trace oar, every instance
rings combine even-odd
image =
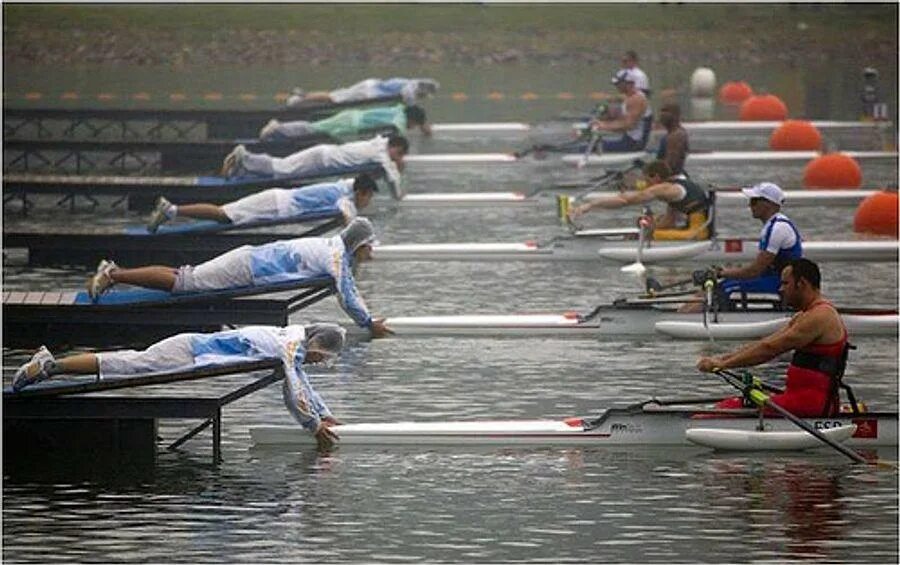
[[[715,282],[711,279],[708,278],[704,283],[705,297],[703,308],[703,324],[708,336],[710,342],[714,342],[713,336],[708,323],[708,312],[712,305],[713,288],[715,287]]]
[[[597,143],[600,138],[599,130],[591,128],[591,135],[590,140],[583,155],[582,156],[577,165],[577,168],[580,169],[584,168],[587,164],[590,155],[594,152]]]
[[[715,368],[714,372],[730,384],[739,390],[757,406],[770,408],[791,422],[829,446],[835,449],[854,461],[860,463],[888,466],[894,468],[890,463],[877,461],[870,461],[860,455],[856,452],[830,439],[810,425],[787,410],[770,400],[769,396],[751,383],[745,384],[739,376],[727,370]]]
[[[637,251],[637,257],[635,262],[621,268],[621,272],[629,273],[639,277],[644,281],[644,287],[646,287],[646,268],[642,262],[642,258],[645,240],[645,235],[650,226],[650,221],[645,213],[639,220],[639,243]]]

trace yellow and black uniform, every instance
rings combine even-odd
[[[669,178],[667,182],[681,186],[685,191],[684,197],[679,200],[667,203],[669,207],[687,216],[687,225],[683,227],[658,229],[654,231],[653,236],[655,240],[701,240],[710,238],[710,226],[706,225],[709,217],[710,200],[706,192],[699,185],[688,178],[683,173]]]

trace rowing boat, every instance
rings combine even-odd
[[[681,124],[691,133],[707,132],[724,133],[770,133],[782,125],[783,121],[686,121]],[[484,133],[529,132],[535,127],[529,123],[519,122],[472,122],[468,123],[436,123],[431,125],[433,132],[448,133]],[[892,123],[885,121],[848,121],[814,120],[810,123],[821,131],[835,131],[885,129],[890,130]],[[583,130],[587,126],[586,122],[572,123],[572,129]]]
[[[617,338],[660,335],[678,339],[754,339],[768,335],[787,323],[793,312],[773,310],[772,304],[750,304],[747,310],[725,311],[708,313],[705,325],[701,313],[678,312],[676,308],[691,299],[682,296],[676,299],[662,298],[636,298],[599,306],[589,314],[583,315],[570,311],[551,313],[511,314],[438,315],[386,318],[386,323],[398,338],[443,336],[468,337],[560,337],[580,339]],[[896,336],[900,322],[897,310],[885,308],[838,308],[851,337],[874,336]]]
[[[805,163],[823,155],[816,151],[711,151],[709,152],[690,152],[686,159],[686,166],[692,165],[714,163],[737,163],[741,164],[756,163]],[[582,155],[568,154],[562,157],[563,162],[580,167],[585,165],[600,166],[620,165],[631,163],[636,159],[647,159],[649,154],[645,152],[630,152],[628,153],[609,153],[589,156],[586,163]],[[897,160],[898,153],[893,151],[842,151],[841,153],[858,161],[886,159]]]
[[[695,444],[688,439],[689,430],[702,429],[754,431],[760,423],[757,413],[751,410],[711,410],[650,406],[652,401],[628,407],[606,409],[596,418],[371,423],[345,424],[331,428],[339,435],[338,445],[405,446],[554,446],[604,447],[609,446],[674,446],[689,447]],[[897,412],[867,412],[856,415],[804,419],[807,423],[820,430],[857,426],[845,443],[848,447],[897,447]],[[251,441],[258,446],[277,445],[314,446],[315,438],[295,425],[250,426]],[[795,424],[780,418],[765,418],[762,433],[796,432]],[[770,447],[774,448],[785,439],[774,434]],[[757,442],[765,443],[765,438],[757,438]]]
[[[590,261],[605,260],[628,264],[636,259],[638,246],[636,241],[624,241],[625,237],[633,237],[636,229],[621,230],[581,230],[570,236],[560,236],[544,243],[533,241],[506,243],[452,243],[380,244],[373,247],[373,258],[377,261]],[[758,252],[758,240],[730,238],[689,242],[655,241],[643,250],[642,262],[649,264],[663,263],[718,264],[753,260]],[[842,261],[857,262],[887,262],[898,261],[898,240],[861,240],[857,241],[804,241],[804,256],[818,262]]]
[[[552,198],[555,207],[555,196],[549,192],[539,191],[530,195],[520,191],[498,192],[474,192],[407,194],[398,200],[380,200],[376,202],[385,206],[405,208],[442,207],[462,208],[466,207],[501,206],[519,207],[528,206],[547,206]],[[785,190],[785,207],[790,209],[799,207],[818,206],[857,206],[862,200],[880,191],[868,190],[840,189],[842,190]],[[738,191],[728,190],[717,190],[716,195],[716,206],[747,206],[748,199]],[[610,191],[582,194],[583,199],[587,200],[597,197],[610,195]]]
[[[709,152],[692,152],[687,156],[686,165],[717,163],[805,163],[823,154],[815,151],[713,151]],[[513,153],[489,153],[412,154],[405,157],[405,161],[409,163],[436,164],[473,164],[477,163],[488,164],[513,163],[524,160]],[[585,165],[615,166],[629,164],[638,159],[645,160],[654,158],[654,153],[643,151],[638,152],[610,153],[589,156],[586,160],[582,154],[567,154],[562,156],[561,162],[581,167]],[[842,153],[857,160],[897,159],[897,152],[889,151],[843,151]]]

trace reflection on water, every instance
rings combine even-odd
[[[189,561],[510,561],[707,562],[808,560],[851,562],[897,562],[897,474],[853,466],[826,449],[797,455],[714,454],[702,449],[533,450],[340,449],[331,455],[249,449],[249,425],[290,423],[277,387],[270,387],[225,408],[222,467],[209,466],[208,435],[191,441],[178,453],[161,452],[159,467],[150,476],[131,476],[111,470],[111,476],[76,479],[65,468],[4,479],[3,559],[33,562],[94,561],[152,562]],[[595,414],[601,407],[658,397],[726,395],[733,392],[693,369],[698,355],[726,351],[735,344],[645,340],[483,339],[442,338],[354,342],[333,369],[311,370],[312,382],[338,417],[347,422],[444,419],[555,417]],[[494,312],[585,311],[637,288],[615,265],[584,263],[395,263],[366,264],[360,271],[360,288],[372,310],[386,316]],[[550,197],[545,208],[469,210],[378,210],[372,215],[383,243],[546,240],[564,234]],[[508,166],[408,167],[409,191],[535,190],[550,183],[597,175],[536,161]],[[593,91],[605,73],[549,73],[517,68],[495,77],[478,69],[408,69],[410,75],[434,75],[451,91]],[[897,339],[859,339],[846,378],[872,409],[897,410]],[[428,105],[436,121],[539,120],[588,105],[588,100],[490,101],[473,97],[466,105],[441,97]],[[897,265],[825,265],[824,292],[840,304],[897,304]],[[757,85],[797,72],[801,83],[815,72],[833,77],[833,91],[789,95],[789,106],[815,118],[854,119],[856,86],[838,78],[849,69],[791,71],[774,66],[772,74],[732,69]],[[26,219],[6,209],[6,229],[114,231],[143,219],[137,214],[107,206],[71,215],[47,199]],[[4,264],[4,289],[80,288],[86,269],[29,268],[11,254]],[[802,166],[712,166],[694,172],[708,182],[738,186],[768,179],[795,188],[802,180]],[[852,238],[852,209],[789,209],[789,213],[808,239]],[[471,135],[451,140],[413,141],[416,152],[506,150],[522,140]],[[745,208],[722,209],[718,222],[723,235],[754,235],[760,228]],[[332,299],[295,315],[295,321],[345,319]],[[864,165],[866,186],[896,181],[896,163]],[[584,219],[591,228],[632,223],[631,213],[605,210]],[[286,77],[252,69],[260,89],[284,84]],[[693,69],[653,69],[660,84],[670,84]],[[27,353],[4,350],[4,380]],[[317,69],[322,84],[362,71]],[[724,149],[737,142],[766,145],[764,137],[714,141]],[[787,363],[782,359],[759,373],[777,380]],[[685,273],[665,267],[654,275],[674,280]],[[207,384],[195,383],[172,393],[205,392]],[[397,74],[394,69],[365,69],[364,75]],[[180,431],[165,425],[159,432],[168,438]],[[896,449],[879,455],[896,461]],[[13,79],[27,83],[34,71]]]

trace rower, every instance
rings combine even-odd
[[[684,175],[673,175],[668,165],[664,161],[656,160],[644,166],[644,175],[648,186],[642,190],[628,191],[612,196],[599,197],[571,209],[569,215],[573,219],[595,208],[613,209],[631,205],[643,204],[656,199],[667,204],[667,211],[655,220],[654,225],[653,238],[657,240],[675,240],[708,239],[710,235],[710,200],[705,191],[696,183]]]
[[[150,233],[155,233],[161,225],[180,216],[202,220],[210,220],[224,224],[241,225],[266,220],[280,220],[312,214],[340,214],[346,224],[357,216],[357,210],[367,207],[378,188],[376,182],[368,175],[362,174],[353,179],[340,179],[336,181],[316,184],[290,189],[273,188],[265,190],[220,206],[210,203],[174,204],[164,197],[160,196],[146,226]]]
[[[112,376],[131,376],[149,373],[178,371],[193,367],[219,365],[248,360],[281,359],[284,367],[283,398],[286,406],[298,423],[315,436],[320,448],[325,449],[332,446],[337,436],[329,428],[340,423],[313,387],[301,364],[325,364],[338,356],[345,343],[346,330],[334,324],[321,323],[306,325],[291,325],[286,327],[254,326],[208,334],[196,333],[183,333],[162,340],[141,351],[127,350],[93,353],[82,353],[58,359],[43,345],[29,360],[16,371],[12,386],[15,391],[60,374],[93,374],[102,379]]]
[[[659,120],[665,128],[666,132],[659,141],[656,158],[666,162],[674,175],[686,174],[684,170],[684,164],[689,152],[688,132],[681,123],[680,105],[673,103],[669,103],[661,106]]]
[[[406,105],[413,105],[419,99],[434,95],[439,87],[439,83],[433,79],[423,78],[396,78],[382,79],[374,78],[366,79],[348,87],[327,91],[320,91],[306,92],[300,88],[294,88],[286,102],[288,107],[294,107],[310,101],[337,103],[344,103],[396,96],[400,96]]]
[[[400,135],[406,135],[407,130],[418,128],[426,135],[431,135],[431,128],[428,123],[425,111],[417,105],[406,106],[399,104],[393,106],[345,110],[330,117],[316,121],[308,121],[302,120],[283,122],[273,118],[260,130],[259,137],[261,141],[281,141],[319,135],[323,135],[335,140],[343,141],[352,140],[364,132],[381,129],[392,128]]]
[[[645,94],[635,86],[637,76],[634,71],[627,69],[622,69],[613,78],[613,82],[624,96],[618,117],[611,119],[595,119],[591,121],[590,126],[594,131],[605,130],[621,133],[617,138],[602,140],[602,151],[607,152],[632,152],[645,150],[652,124],[652,110]]]
[[[719,309],[734,309],[736,305],[732,295],[737,294],[744,298],[749,293],[779,295],[780,273],[789,260],[802,257],[802,238],[794,223],[780,211],[784,198],[783,191],[775,183],[763,182],[748,188],[743,188],[742,193],[749,198],[749,205],[753,217],[763,222],[756,259],[749,265],[734,267],[716,267],[713,271],[715,278],[719,279],[715,289]],[[679,308],[680,312],[700,312],[703,304],[689,303]],[[695,279],[701,278],[699,270],[695,275]]]
[[[636,88],[643,92],[645,96],[649,99],[651,95],[650,85],[649,80],[645,72],[637,66],[638,62],[638,56],[635,50],[626,51],[621,60],[623,69],[630,70],[633,74],[635,78],[635,84]]]
[[[339,168],[379,165],[384,171],[388,182],[397,193],[401,178],[400,174],[404,166],[404,158],[409,149],[409,143],[404,136],[392,135],[388,137],[376,136],[370,140],[351,142],[339,145],[331,144],[321,144],[300,151],[286,157],[275,157],[262,153],[251,153],[242,145],[238,145],[223,159],[222,176],[231,177],[248,174],[272,178],[292,178],[327,174]]]
[[[780,290],[787,304],[798,311],[786,326],[766,338],[746,345],[730,353],[714,357],[702,356],[696,365],[700,371],[709,372],[725,369],[755,366],[769,361],[792,349],[795,353],[787,370],[784,392],[770,396],[770,400],[799,417],[824,417],[836,415],[839,411],[839,387],[844,386],[841,380],[845,369],[849,346],[847,331],[839,314],[831,303],[824,298],[820,290],[821,276],[818,266],[807,258],[797,258],[789,261],[780,274]],[[745,405],[743,397],[734,397],[719,402],[715,408],[730,409],[741,408]]]
[[[187,265],[178,268],[156,265],[127,269],[118,267],[112,260],[102,260],[87,284],[87,290],[92,300],[97,301],[101,294],[118,282],[173,293],[198,293],[235,288],[259,286],[294,279],[316,278],[326,276],[333,280],[341,307],[361,327],[370,329],[373,337],[383,337],[391,333],[383,318],[372,318],[357,289],[352,270],[354,265],[370,259],[375,235],[373,224],[367,218],[357,217],[335,237],[311,237],[277,241],[259,246],[240,246],[197,266]]]

